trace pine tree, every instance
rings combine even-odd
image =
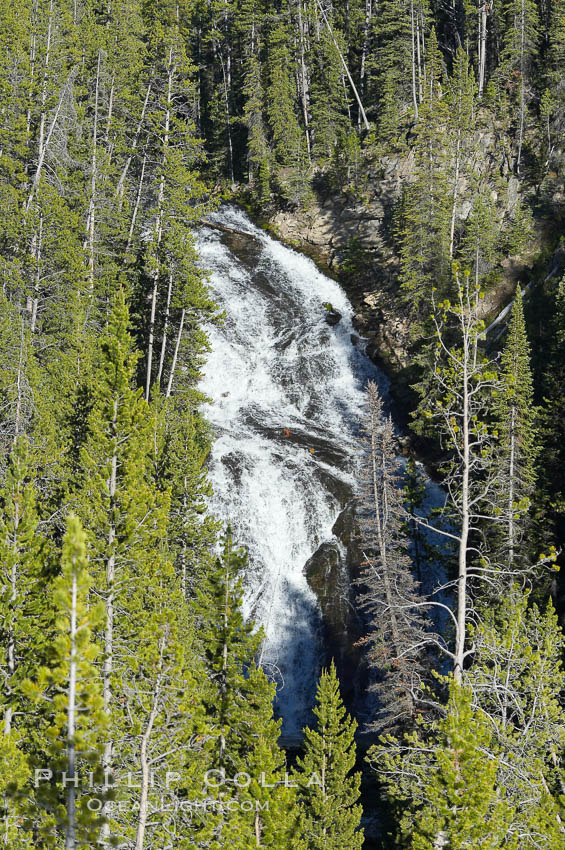
[[[203,666],[195,650],[192,621],[173,568],[161,546],[144,557],[137,557],[132,564],[132,581],[129,592],[127,621],[116,623],[116,633],[122,646],[127,646],[132,654],[129,662],[116,667],[115,698],[120,710],[114,712],[116,735],[120,742],[113,752],[113,765],[118,775],[131,777],[131,782],[116,789],[117,811],[110,818],[110,834],[128,836],[138,850],[166,842],[169,835],[175,834],[178,848],[188,848],[210,835],[211,827],[204,817],[182,808],[182,800],[201,800],[203,795],[203,777],[207,769],[209,741],[213,737],[203,710],[203,690],[207,690]],[[151,814],[157,809],[161,816],[156,819]]]
[[[509,0],[504,7],[504,20],[503,47],[499,71],[511,91],[511,95],[518,109],[516,169],[520,174],[523,147],[528,115],[528,107],[532,98],[533,63],[539,40],[539,14],[537,4],[532,0]]]
[[[117,699],[120,693],[120,668],[123,663],[122,649],[132,637],[127,625],[132,591],[137,582],[145,580],[144,570],[154,563],[154,555],[165,535],[168,500],[151,482],[150,461],[152,447],[151,422],[148,405],[134,385],[134,371],[138,359],[129,330],[129,316],[123,290],[119,289],[112,300],[108,325],[99,345],[99,354],[93,377],[93,406],[88,423],[88,436],[81,452],[80,475],[73,498],[90,538],[92,565],[97,594],[104,604],[102,678],[105,710],[112,718],[110,736],[105,745],[104,766],[106,770],[112,769],[114,747],[118,736]]]
[[[476,649],[475,660],[466,677],[466,682],[471,691],[473,706],[484,712],[491,725],[493,737],[488,749],[490,759],[500,753],[499,782],[513,808],[513,833],[520,835],[520,847],[535,848],[540,840],[549,847],[559,847],[565,834],[560,815],[559,795],[563,793],[562,768],[563,742],[565,738],[565,714],[558,696],[563,687],[564,675],[561,658],[564,639],[551,602],[544,612],[530,602],[530,594],[513,585],[495,605],[482,606],[480,619],[472,634]]]
[[[317,25],[317,37],[312,49],[312,71],[310,93],[310,105],[312,120],[312,153],[317,162],[323,166],[331,163],[335,148],[343,142],[349,126],[347,98],[343,76],[343,67],[335,44],[326,24],[318,20]],[[342,54],[344,51],[341,33],[334,33],[339,42]]]
[[[408,539],[404,536],[402,526],[406,518],[394,445],[392,420],[384,418],[380,395],[375,382],[369,382],[367,389],[367,412],[361,471],[360,526],[364,565],[361,580],[361,605],[368,615],[369,632],[364,641],[369,647],[369,663],[377,680],[372,686],[380,705],[379,712],[372,722],[372,728],[407,726],[414,720],[419,695],[427,675],[423,648],[437,640],[428,632],[425,615],[425,601],[419,596],[412,570]]]
[[[473,200],[473,204],[464,231],[458,253],[460,260],[470,271],[476,288],[486,287],[497,256],[497,246],[499,235],[496,209],[491,193],[487,187],[479,187]]]
[[[498,515],[504,542],[500,557],[511,569],[521,547],[531,498],[535,484],[535,465],[536,445],[535,420],[536,413],[533,404],[533,386],[530,365],[530,354],[525,325],[521,291],[518,285],[507,337],[501,360],[502,387],[495,400],[494,414],[498,432],[499,446],[497,462],[500,468],[499,483],[500,489]]]
[[[540,417],[540,463],[541,467],[539,475],[540,500],[543,507],[537,523],[539,529],[538,534],[545,545],[562,540],[565,527],[565,436],[564,420],[561,414],[562,389],[565,384],[565,359],[563,355],[565,344],[565,277],[559,283],[552,295],[552,318],[550,324],[550,336],[549,349],[541,370],[541,391],[543,395],[543,405]]]
[[[47,766],[56,783],[39,783],[34,802],[41,809],[51,812],[35,829],[47,847],[58,845],[54,828],[64,831],[64,850],[75,850],[84,843],[96,841],[100,828],[100,818],[89,805],[90,795],[78,791],[81,783],[87,786],[87,773],[96,774],[101,764],[104,734],[108,723],[97,667],[94,662],[100,650],[94,642],[93,631],[103,619],[103,605],[89,605],[88,599],[92,581],[89,575],[86,551],[86,537],[77,518],[72,516],[68,518],[61,556],[61,576],[54,581],[53,599],[56,612],[53,657],[49,666],[40,668],[35,679],[27,679],[22,684],[22,692],[36,705],[48,703],[45,731]]]
[[[374,51],[368,56],[368,67],[375,78],[379,103],[377,131],[379,142],[385,154],[403,148],[404,129],[409,123],[418,121],[423,97],[426,31],[429,11],[427,2],[384,0],[373,24],[375,42]]]
[[[332,662],[329,670],[323,671],[318,685],[314,713],[317,720],[316,729],[305,728],[304,756],[297,759],[295,778],[298,785],[297,793],[300,810],[300,838],[310,850],[326,848],[333,850],[361,848],[364,840],[363,830],[359,828],[363,808],[357,803],[360,795],[360,772],[353,772],[356,760],[356,748],[354,740],[356,722],[347,715],[341,699],[335,666]]]
[[[471,846],[494,850],[520,847],[519,838],[511,829],[514,809],[506,799],[497,774],[500,757],[484,758],[492,738],[491,725],[484,714],[472,710],[470,690],[452,683],[445,717],[439,721],[437,731],[429,740],[415,732],[401,740],[387,739],[388,747],[380,746],[374,762],[391,798],[407,808],[399,828],[406,847],[418,850],[431,850],[438,847],[449,847],[458,850]]]
[[[289,35],[285,25],[279,24],[270,31],[268,41],[268,84],[265,91],[270,130],[273,137],[273,152],[275,160],[278,165],[277,176],[284,196],[295,203],[300,201],[304,192],[305,174],[306,162],[303,135],[297,119],[295,107],[295,85],[291,75],[291,56],[289,48]]]
[[[413,311],[417,311],[424,305],[430,305],[432,285],[441,293],[446,292],[449,282],[449,254],[452,207],[448,193],[446,152],[445,148],[446,102],[442,96],[443,62],[433,29],[427,43],[426,65],[426,78],[415,146],[415,180],[405,191],[401,214],[400,251],[401,267],[400,279],[402,288]]]
[[[38,516],[33,478],[33,464],[28,439],[20,435],[14,442],[2,494],[2,512],[0,516],[0,536],[1,584],[3,591],[0,600],[2,614],[0,630],[2,638],[2,685],[1,702],[3,714],[3,730],[5,735],[10,736],[13,723],[29,731],[30,718],[23,709],[20,688],[22,680],[29,676],[42,652],[44,641],[43,632],[45,611],[43,597],[48,577],[44,570],[45,542],[38,534]]]
[[[244,118],[248,131],[248,140],[249,182],[253,189],[261,206],[265,207],[270,201],[270,187],[271,155],[266,136],[264,113],[264,95],[261,77],[261,65],[256,55],[249,57],[245,80],[244,91],[246,102],[244,108]]]
[[[460,48],[456,53],[452,73],[447,85],[446,102],[449,116],[448,127],[448,134],[451,157],[451,169],[450,182],[451,186],[450,217],[449,256],[453,258],[455,251],[456,225],[458,206],[464,198],[461,191],[461,184],[465,178],[467,183],[471,182],[473,170],[476,124],[476,86],[474,76],[465,52]]]
[[[208,435],[200,415],[189,408],[175,406],[166,410],[168,420],[165,451],[165,468],[163,472],[163,481],[170,489],[171,498],[168,527],[169,546],[174,559],[182,593],[185,598],[195,599],[203,578],[213,564],[212,551],[220,524],[208,512],[207,500],[212,493],[204,465],[209,449]]]
[[[35,418],[34,413],[37,408],[36,394],[38,379],[36,359],[33,352],[29,331],[22,311],[9,302],[5,296],[0,295],[0,340],[2,344],[2,368],[0,372],[0,464],[4,469],[15,438],[30,433]]]
[[[242,592],[242,572],[246,563],[246,553],[235,548],[229,526],[223,539],[223,551],[197,591],[199,601],[197,618],[207,674],[212,686],[204,698],[206,712],[214,737],[208,763],[212,776],[217,777],[225,804],[234,799],[233,809],[226,805],[215,828],[220,846],[233,843],[239,850],[253,845],[284,849],[292,840],[294,825],[292,809],[292,796],[282,782],[284,759],[277,742],[280,732],[280,721],[273,720],[274,687],[255,663],[261,639],[261,633],[253,633],[251,624],[245,622],[241,610]],[[248,774],[251,782],[244,780],[242,788],[223,779],[231,780],[240,773]],[[257,810],[254,799],[267,804],[265,811]]]

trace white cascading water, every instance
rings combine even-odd
[[[321,655],[320,608],[304,574],[304,565],[324,541],[333,541],[332,526],[353,490],[354,444],[363,405],[363,388],[369,376],[386,386],[385,379],[352,340],[352,308],[340,285],[322,274],[312,261],[269,237],[235,207],[223,207],[211,220],[250,236],[226,235],[209,227],[201,229],[197,244],[203,266],[211,271],[212,294],[225,312],[225,325],[208,328],[212,348],[201,387],[213,402],[204,410],[216,433],[210,460],[210,476],[214,491],[212,511],[232,526],[236,540],[249,550],[249,565],[245,581],[245,613],[262,626],[265,634],[261,660],[265,670],[277,680],[277,708],[283,719],[283,739],[297,739],[311,709]],[[326,322],[328,303],[343,316],[333,328]]]

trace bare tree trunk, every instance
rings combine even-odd
[[[90,197],[87,219],[87,237],[84,248],[88,250],[88,288],[91,294],[94,289],[95,256],[94,258],[95,224],[96,188],[97,166],[97,144],[98,122],[99,94],[101,61],[101,55],[102,51],[99,49],[98,53],[93,124],[91,164]]]
[[[421,51],[422,62],[421,81],[422,91],[427,83],[427,75],[425,57],[426,53],[425,30],[425,21],[423,8],[420,5],[420,21]],[[423,90],[420,99],[421,103],[423,99]]]
[[[526,24],[525,19],[525,0],[521,0],[520,13],[520,113],[519,136],[518,151],[516,167],[517,173],[520,173],[521,160],[525,123],[525,112],[526,108],[525,101],[525,28]]]
[[[148,103],[151,91],[151,83],[150,81],[147,87],[141,114],[132,144],[132,151],[126,160],[116,188],[116,196],[122,199],[123,197],[126,178],[133,159],[133,157],[138,145],[145,118]],[[145,156],[144,158],[144,165],[145,163]]]
[[[177,336],[170,374],[165,397],[169,398],[171,394],[172,386],[177,363],[178,355],[182,336],[186,310],[183,308]]]
[[[7,658],[7,673],[9,681],[14,676],[16,669],[15,635],[13,624],[8,628],[6,652]],[[15,556],[11,571],[10,602],[14,607],[18,597],[18,560]],[[18,533],[20,518],[20,501],[14,498],[14,536],[12,544],[13,551],[17,553],[18,545]],[[5,735],[10,734],[12,726],[13,712],[13,707],[9,703],[4,712],[4,731]]]
[[[109,95],[108,108],[108,112],[106,121],[106,125],[104,133],[104,144],[108,153],[110,153],[109,148],[110,131],[113,115],[113,110],[115,87],[115,74],[113,71],[112,75]]]
[[[419,117],[418,108],[418,101],[416,79],[416,50],[415,41],[416,35],[415,30],[414,7],[414,0],[411,0],[410,6],[411,24],[411,59],[412,81],[412,92],[414,112],[414,119],[417,123]]]
[[[221,50],[219,54],[222,68],[224,99],[226,122],[226,129],[228,148],[228,163],[231,182],[232,186],[235,184],[233,158],[233,151],[231,129],[231,120],[229,104],[229,98],[228,75]]]
[[[158,257],[162,235],[162,210],[165,192],[165,173],[169,140],[172,100],[172,90],[174,71],[172,46],[170,47],[168,61],[168,71],[167,100],[163,144],[162,171],[159,190],[154,237],[154,248],[155,252],[154,269],[152,273],[153,283],[147,355],[147,367],[145,397],[149,401],[151,384],[156,310],[159,282],[159,262]]]
[[[173,274],[171,269],[169,272],[169,282],[167,294],[166,312],[165,313],[163,333],[162,337],[160,359],[157,379],[157,383],[160,384],[162,376],[166,350],[169,319],[173,285]]]
[[[423,39],[423,35],[421,35],[421,31],[420,10],[417,11],[416,18],[416,51],[417,65],[418,87],[418,101],[421,105],[423,98],[423,91],[422,62],[421,39]]]
[[[401,651],[398,628],[388,564],[388,555],[383,526],[388,515],[385,460],[383,453],[379,453],[377,442],[377,436],[379,429],[383,427],[379,416],[379,421],[374,421],[371,410],[371,456],[373,501],[375,516],[375,527],[384,588],[387,608],[387,612],[390,616],[391,629],[395,655],[399,655]],[[381,454],[381,468],[380,472],[381,480],[379,486],[379,454]]]
[[[372,14],[372,0],[365,0],[365,14],[363,36],[363,41],[360,65],[360,95],[362,99],[365,95],[366,77],[366,64],[369,46],[369,40],[370,22]],[[361,118],[359,114],[359,126],[360,124]]]
[[[40,100],[40,116],[38,146],[38,163],[32,184],[31,190],[26,203],[25,210],[29,211],[41,174],[45,153],[45,135],[47,91],[50,60],[54,4],[54,0],[50,0],[48,16],[48,20],[46,40],[46,49],[44,63],[43,82]],[[31,124],[31,113],[28,120]],[[59,105],[56,114],[58,117]],[[34,45],[34,55],[35,53],[35,43]]]
[[[465,324],[465,313],[462,304],[462,313],[461,322],[463,334],[462,393],[462,437],[463,441],[462,454],[461,505],[461,527],[458,545],[457,616],[457,625],[455,638],[454,667],[454,677],[456,682],[461,684],[462,680],[465,649],[467,611],[467,556],[470,519],[469,493],[470,459],[469,404],[469,374],[470,341]]]
[[[29,102],[26,114],[26,137],[28,146],[31,132],[31,121],[32,113],[31,109],[33,88],[34,85],[35,73],[36,49],[37,37],[36,27],[37,23],[37,6],[38,0],[34,0],[32,11],[32,29],[30,37],[29,64],[30,62],[30,91]],[[28,165],[26,162],[26,174]]]
[[[141,777],[141,784],[136,839],[135,850],[143,850],[148,813],[148,796],[150,784],[150,767],[148,757],[148,746],[158,713],[162,680],[163,659],[167,637],[165,636],[161,639],[160,654],[157,669],[158,673],[154,688],[151,711],[141,740],[140,753]]]
[[[223,672],[221,689],[223,701],[226,687],[225,678],[228,662],[228,649],[227,636],[229,620],[230,580],[230,576],[229,569],[231,552],[226,551],[226,556],[224,560],[226,573],[225,578],[225,587],[224,610],[223,620],[224,626],[224,641],[222,653],[222,674]],[[220,737],[219,765],[222,766],[226,746],[225,727],[223,722]],[[222,721],[225,722],[225,717],[222,716]]]
[[[335,47],[356,99],[360,112],[361,117],[366,131],[370,131],[370,126],[362,103],[357,89],[352,78],[347,65],[340,49],[320,0],[318,0],[319,7]]]
[[[125,251],[126,256],[128,254],[132,244],[134,231],[141,200],[143,188],[146,165],[147,157],[145,153],[142,162],[141,174],[140,175],[137,193],[128,235],[128,239]]]
[[[75,67],[70,73],[61,91],[57,106],[47,133],[44,140],[40,144],[37,168],[36,169],[29,194],[24,209],[26,214],[29,212],[39,185],[45,160],[45,156],[50,144],[51,138],[58,121],[64,100],[68,90],[72,85],[75,76],[78,68]]]
[[[309,119],[309,90],[308,77],[305,59],[305,39],[304,24],[302,12],[302,0],[297,0],[297,6],[299,30],[299,53],[300,61],[299,68],[300,90],[300,97],[304,123],[307,149],[309,160],[311,159],[311,137]]]
[[[480,0],[478,14],[479,55],[478,70],[478,99],[481,100],[483,95],[485,78],[486,62],[487,26],[488,0]]]
[[[43,230],[43,215],[40,214],[38,234],[34,235],[32,249],[34,254],[35,270],[34,295],[33,295],[31,312],[30,329],[32,335],[35,331],[36,327],[38,310],[40,287],[40,268]]]
[[[16,556],[19,548],[19,534],[21,500],[15,497],[13,523],[14,531],[12,543],[12,549],[14,553],[14,558],[10,575],[10,602],[14,607],[18,598],[18,560]],[[20,329],[20,346],[17,379],[17,388],[16,409],[14,427],[14,443],[22,431],[22,399],[25,343],[24,322],[22,317]],[[12,624],[8,628],[6,643],[7,673],[9,681],[16,673],[16,645],[14,628]],[[4,712],[4,732],[7,736],[11,732],[13,715],[12,704],[8,704]],[[8,686],[10,694],[12,688]]]

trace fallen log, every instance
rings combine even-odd
[[[234,228],[229,227],[225,225],[212,222],[205,219],[201,219],[200,224],[206,227],[208,227],[219,231],[246,237],[252,237],[254,234],[247,232]]]

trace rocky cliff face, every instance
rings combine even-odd
[[[271,220],[271,228],[278,237],[308,254],[333,276],[338,277],[346,289],[355,310],[355,324],[361,335],[368,338],[368,354],[395,372],[407,365],[408,321],[397,296],[398,258],[394,255],[390,237],[394,205],[400,196],[403,178],[407,180],[408,174],[397,170],[377,182],[371,198],[358,201],[343,195],[330,195],[320,198],[306,210],[292,212],[279,210]]]
[[[368,339],[368,355],[397,377],[410,366],[410,322],[406,307],[399,295],[398,273],[399,261],[394,249],[392,235],[394,209],[400,198],[403,186],[411,182],[413,171],[413,156],[411,152],[408,156],[383,158],[380,162],[378,171],[368,172],[365,197],[359,199],[343,194],[320,194],[308,209],[293,211],[277,211],[270,220],[270,228],[279,238],[307,253],[328,272],[339,279],[346,290],[355,309],[355,324],[360,334]],[[502,265],[499,285],[488,293],[483,305],[485,319],[494,316],[511,297],[517,280],[523,279],[529,265],[529,258],[508,258]],[[512,213],[520,197],[520,182],[511,173],[510,164],[503,160],[499,165],[499,178],[493,195],[502,214]],[[495,155],[493,138],[486,132],[479,140],[483,153],[485,171],[491,168]],[[458,219],[465,220],[470,212],[470,202],[463,200],[457,210]],[[462,180],[460,194],[464,199],[466,186]]]

